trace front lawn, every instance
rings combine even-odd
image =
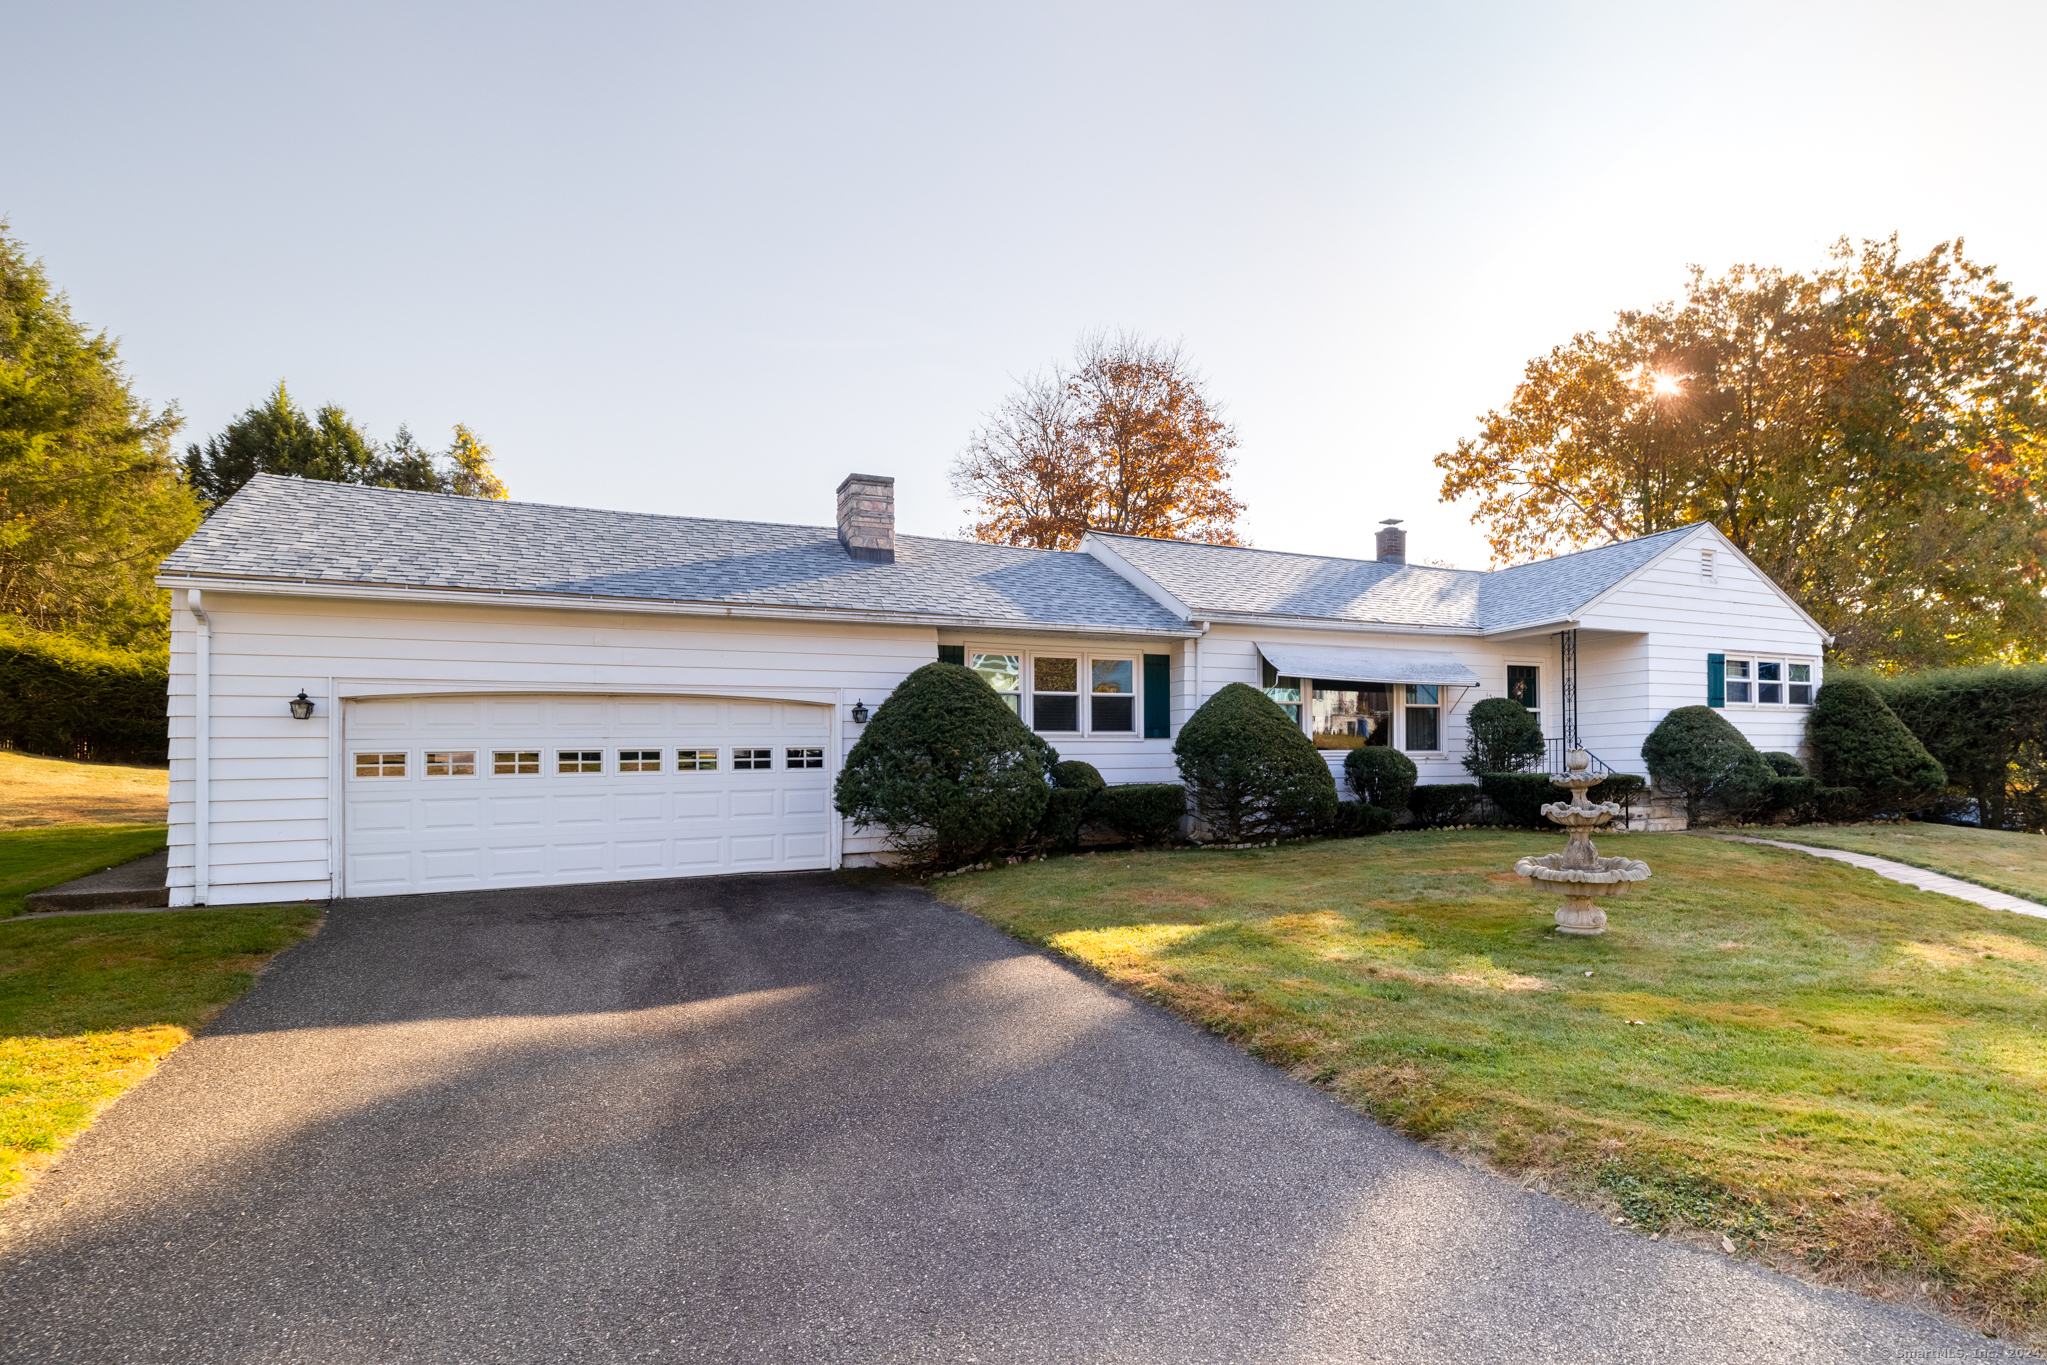
[[[1888,1294],[1934,1285],[1948,1308],[2029,1336],[2047,1323],[2047,922],[1976,907],[1803,854],[1679,835],[1612,835],[1604,847],[1651,863],[1647,888],[1607,904],[1613,927],[1592,940],[1553,933],[1554,901],[1508,873],[1518,855],[1560,849],[1560,837],[1484,831],[1407,834],[1248,851],[1105,854],[1024,864],[933,883],[940,895],[1225,1035],[1388,1124],[1659,1232],[1731,1246]]]
[[[23,913],[25,895],[106,869],[166,847],[166,827],[159,825],[74,825],[0,831],[0,919]]]
[[[1804,826],[1776,835],[1785,841],[1879,856],[1964,879],[2035,902],[2047,903],[2047,838],[2041,835],[1911,822],[1895,824],[1840,826]]]
[[[320,919],[314,907],[293,906],[128,914],[90,914],[0,923],[0,1199],[12,1193],[112,1100],[147,1076],[160,1061],[255,981],[255,972],[279,951],[311,933]]]

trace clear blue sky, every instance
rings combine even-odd
[[[1181,338],[1238,425],[1248,533],[1264,547],[1367,555],[1378,517],[1407,517],[1413,554],[1481,568],[1486,552],[1464,509],[1438,504],[1431,460],[1507,397],[1525,360],[1575,332],[1676,294],[1688,263],[1816,265],[1835,236],[1898,234],[1915,251],[1958,234],[2029,294],[2047,292],[2039,54],[2047,50],[2047,6],[2028,4],[961,5],[58,5],[15,0],[4,8],[9,93],[0,210],[89,322],[118,334],[140,393],[180,404],[197,439],[257,400],[281,376],[308,405],[337,400],[386,437],[402,420],[436,445],[462,420],[492,444],[515,498],[824,525],[844,472],[895,474],[903,530],[949,536],[964,522],[943,471],[982,413],[1093,327]]]

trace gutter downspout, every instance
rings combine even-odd
[[[1193,674],[1194,692],[1192,705],[1189,712],[1190,719],[1194,712],[1199,710],[1204,700],[1203,658],[1201,644],[1213,624],[1205,619],[1197,623],[1189,622],[1200,626],[1200,633],[1188,642],[1193,653]]]
[[[189,589],[187,593],[188,607],[197,620],[194,731],[194,837],[193,892],[195,905],[207,905],[210,892],[210,650],[213,628],[203,602],[202,589]]]

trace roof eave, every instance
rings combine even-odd
[[[525,607],[726,618],[914,626],[951,629],[1153,638],[1195,638],[1202,632],[1188,627],[1028,621],[1015,618],[730,602],[608,596],[589,594],[323,581],[299,578],[160,572],[155,581],[162,588],[195,588],[284,596]]]

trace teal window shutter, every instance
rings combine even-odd
[[[1144,718],[1144,737],[1149,738],[1170,738],[1170,655],[1144,654],[1143,659]]]
[[[1707,656],[1707,706],[1715,708],[1725,708],[1725,654],[1712,653]]]
[[[965,666],[965,651],[963,645],[955,645],[951,646],[941,645],[937,647],[938,661]]]

